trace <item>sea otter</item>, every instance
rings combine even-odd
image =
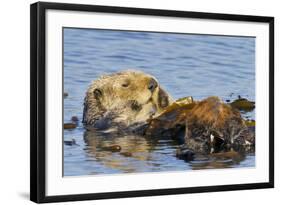
[[[152,116],[156,116],[166,107],[170,105],[173,101],[171,97],[159,84],[156,78],[143,72],[134,70],[127,70],[103,76],[92,82],[88,89],[84,100],[83,123],[87,129],[105,130],[118,128],[118,130],[127,130],[132,127],[141,125],[145,123],[147,119],[151,118]]]

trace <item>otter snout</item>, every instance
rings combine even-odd
[[[138,101],[133,100],[132,102],[131,100],[131,106],[132,110],[139,111],[142,109],[142,105],[137,102]]]
[[[148,89],[152,92],[155,92],[153,91],[157,88],[158,84],[156,80],[152,78],[151,78],[148,85]]]

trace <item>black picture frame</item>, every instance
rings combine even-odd
[[[274,18],[272,17],[210,13],[150,9],[102,6],[75,4],[55,3],[39,2],[31,5],[30,10],[30,103],[30,172],[30,199],[35,202],[39,203],[84,200],[91,200],[117,198],[161,195],[180,194],[204,192],[239,190],[251,189],[270,188],[274,188]],[[46,196],[45,188],[46,184],[46,167],[45,163],[46,155],[45,151],[46,141],[46,130],[45,126],[46,106],[46,95],[45,91],[46,87],[45,75],[46,71],[45,64],[46,64],[45,53],[46,46],[45,41],[46,34],[45,30],[46,22],[46,9],[74,11],[131,14],[157,16],[203,19],[228,20],[254,22],[261,22],[269,24],[269,103],[269,182],[244,184],[196,187],[190,188],[178,188],[151,190],[132,191],[101,193],[78,194],[70,195]]]

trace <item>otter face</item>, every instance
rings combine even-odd
[[[113,75],[107,79],[108,83],[100,88],[103,94],[103,100],[105,104],[109,107],[113,107],[118,106],[121,104],[127,104],[129,101],[135,105],[131,108],[137,108],[142,105],[147,104],[152,98],[152,96],[158,86],[158,83],[152,76],[138,72],[124,72]]]
[[[163,108],[171,104],[172,100],[170,96],[160,87],[156,79],[152,76],[139,71],[124,71],[109,75],[104,76],[93,82],[87,91],[84,106],[84,121],[86,124],[93,119],[99,119],[100,117],[104,118],[106,115],[110,115],[111,120],[121,122],[128,125],[138,122],[144,122],[153,115],[161,112]]]

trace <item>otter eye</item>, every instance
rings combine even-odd
[[[128,87],[129,86],[129,82],[126,82],[122,84],[122,87]]]

